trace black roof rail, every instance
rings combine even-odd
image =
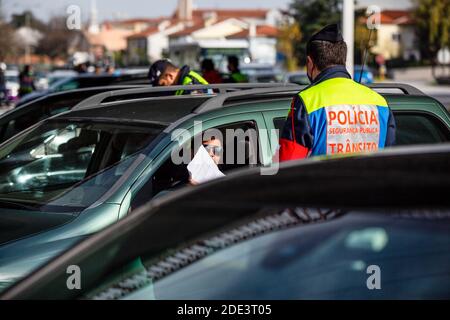
[[[207,89],[215,90],[222,94],[235,91],[246,90],[250,90],[256,88],[268,88],[297,86],[294,84],[272,83],[243,83],[239,84],[221,84],[176,86],[154,87],[149,86],[144,88],[138,88],[106,92],[95,95],[82,101],[71,110],[78,110],[96,106],[105,102],[108,98],[113,97],[119,98],[125,100],[130,100],[134,98],[128,96],[139,94],[150,94],[149,97],[152,97],[151,93],[161,93],[174,92],[180,90],[209,90]]]
[[[273,96],[285,93],[291,95],[297,92],[306,87],[307,86],[301,86],[294,84],[295,85],[284,86],[281,83],[279,86],[271,88],[259,88],[236,92],[232,92],[223,94],[215,97],[206,101],[201,105],[194,110],[194,113],[202,113],[210,111],[217,109],[222,108],[226,101],[232,99],[239,98],[254,97],[259,95],[259,97],[269,95]]]
[[[290,93],[293,91],[299,91],[303,89],[308,86],[302,86],[294,84],[290,84],[292,86],[284,87],[281,85],[276,86],[269,89],[263,89],[257,88],[244,91],[226,93],[210,99],[195,109],[194,113],[201,113],[209,111],[223,107],[224,104],[227,100],[237,98],[245,98],[246,96],[265,95],[270,95],[286,93]],[[410,95],[415,95],[424,96],[425,94],[418,89],[412,86],[407,84],[393,83],[375,83],[368,86],[372,89],[399,89],[404,93]]]
[[[424,96],[425,94],[420,90],[411,85],[407,84],[395,83],[374,83],[367,86],[371,88],[372,89],[396,89],[401,90],[404,94],[411,95],[415,95]]]

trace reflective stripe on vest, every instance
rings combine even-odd
[[[232,78],[234,82],[239,83],[243,83],[248,82],[248,80],[247,76],[239,72],[236,72],[231,74],[231,78]]]
[[[199,84],[208,85],[209,83],[201,76],[197,73],[193,71],[190,71],[187,76],[185,76],[182,82],[182,85],[189,85],[194,83],[195,81],[199,83]],[[176,91],[175,95],[183,95],[184,91],[183,89]]]
[[[333,78],[314,85],[298,94],[304,103],[314,138],[314,144],[311,155],[352,153],[359,152],[374,151],[383,148],[386,140],[389,110],[386,100],[379,94],[367,87],[359,84],[350,79],[344,78]]]

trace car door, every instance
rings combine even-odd
[[[247,125],[252,122],[256,128],[258,151],[256,161],[256,165],[265,165],[270,164],[271,150],[267,134],[266,125],[262,113],[258,112],[246,113],[234,114],[212,118],[202,121],[202,128],[192,126],[187,130],[190,136],[179,140],[173,139],[142,174],[133,185],[122,203],[120,213],[121,217],[127,214],[130,210],[138,207],[149,201],[155,196],[159,196],[164,194],[163,186],[177,184],[177,179],[184,182],[188,173],[186,170],[186,164],[177,165],[172,162],[171,154],[173,149],[190,142],[190,138],[194,137],[194,132],[204,132],[207,130],[215,128],[228,129],[238,129],[240,124]],[[229,170],[233,170],[246,165],[246,163],[242,165],[232,163]],[[183,183],[181,183],[169,191],[173,191],[184,186]],[[225,146],[225,153],[228,145]]]

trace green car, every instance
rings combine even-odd
[[[293,95],[302,88],[297,86],[280,86],[245,90],[215,95],[160,96],[165,91],[170,94],[176,87],[170,89],[154,88],[117,91],[92,97],[71,110],[40,122],[0,146],[0,229],[0,291],[87,236],[100,230],[124,217],[131,211],[155,197],[187,185],[189,181],[185,163],[177,164],[172,161],[174,152],[183,153],[182,147],[192,144],[192,139],[209,129],[217,129],[221,132],[255,132],[256,144],[249,143],[250,137],[244,134],[224,135],[223,158],[234,158],[241,150],[245,150],[243,158],[220,165],[220,170],[226,174],[234,169],[257,166],[265,168],[270,166],[279,143],[275,130],[282,128]],[[402,145],[440,143],[450,141],[450,117],[448,111],[437,101],[408,86],[391,84],[374,86],[380,90],[396,88],[404,92],[384,94],[395,115],[397,124],[397,144]],[[206,90],[209,86],[194,86],[189,89]]]

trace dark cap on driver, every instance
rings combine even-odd
[[[158,86],[159,80],[160,77],[165,70],[167,65],[170,62],[167,60],[159,60],[155,62],[154,62],[149,69],[148,76],[150,83],[154,86]]]
[[[343,37],[339,28],[338,24],[331,24],[326,26],[322,29],[313,35],[309,40],[309,42],[314,41],[321,41],[336,42],[343,41]]]

